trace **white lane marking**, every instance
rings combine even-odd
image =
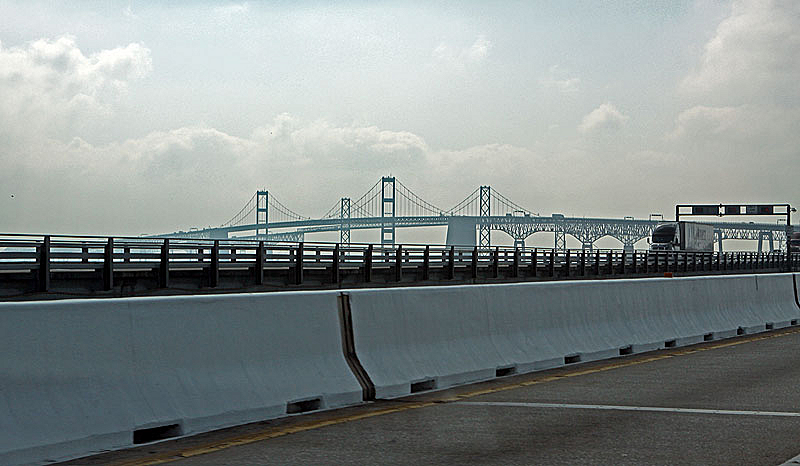
[[[800,465],[800,455],[797,456],[792,458],[788,460],[780,465],[778,466],[795,466]]]
[[[524,402],[477,402],[460,401],[452,403],[459,405],[486,406],[514,407],[543,408],[583,409],[604,410],[636,411],[655,412],[668,412],[702,414],[733,415],[786,417],[800,417],[800,413],[794,412],[752,411],[727,410],[711,409],[683,408],[653,407],[631,406],[603,405],[569,404]]]

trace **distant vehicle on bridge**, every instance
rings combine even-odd
[[[790,238],[788,247],[790,252],[800,252],[800,232],[793,232]]]
[[[650,243],[650,249],[654,251],[679,251],[702,252],[713,252],[714,226],[710,224],[680,221],[661,224],[656,227],[653,231]]]

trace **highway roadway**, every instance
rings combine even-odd
[[[706,464],[711,465],[778,465],[800,455],[800,329],[795,327],[772,332],[658,351],[531,374],[512,376],[448,390],[420,394],[399,400],[381,400],[361,406],[261,422],[210,433],[151,444],[132,449],[77,460],[67,464],[151,465],[167,463],[182,466],[236,464],[259,465],[422,464],[573,465],[577,464],[652,465]]]

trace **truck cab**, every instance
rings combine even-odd
[[[698,252],[713,252],[714,229],[713,225],[693,222],[679,221],[677,222],[665,223],[656,226],[653,231],[650,244],[650,249],[654,251],[675,251]]]
[[[650,245],[650,249],[654,251],[670,251],[679,249],[680,241],[680,231],[677,223],[665,223],[657,226],[653,231]]]
[[[800,232],[793,232],[790,237],[788,246],[789,252],[796,253],[800,253]]]

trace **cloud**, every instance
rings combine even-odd
[[[610,130],[618,128],[629,118],[623,114],[610,103],[604,103],[585,116],[583,118],[581,123],[578,128],[582,133],[603,130]]]
[[[247,2],[239,4],[230,4],[222,6],[215,7],[214,10],[216,13],[225,15],[245,13],[249,11],[249,4]]]
[[[554,89],[563,94],[575,94],[579,91],[581,79],[574,77],[568,77],[567,72],[557,65],[554,65],[549,68],[547,76],[540,79],[540,84],[547,89]]]
[[[674,126],[666,138],[676,151],[692,154],[693,160],[714,165],[736,166],[742,173],[758,173],[772,169],[776,180],[800,168],[796,150],[800,142],[800,91],[796,82],[800,67],[800,3],[792,0],[741,0],[733,3],[730,15],[719,24],[713,37],[706,43],[698,65],[681,81],[680,90],[689,104],[676,116]]]
[[[681,90],[691,97],[702,99],[706,104],[721,105],[731,105],[769,101],[779,103],[789,100],[796,105],[800,96],[800,88],[795,84],[800,71],[800,2],[793,0],[740,0],[734,2],[730,16],[720,23],[713,38],[706,44],[699,65],[681,82]]]
[[[731,135],[731,129],[738,127],[737,122],[741,121],[744,114],[744,108],[740,107],[712,107],[699,105],[688,109],[680,113],[677,118],[675,128],[669,136],[671,139],[690,138],[716,136],[727,134]]]
[[[436,61],[450,67],[460,70],[464,70],[467,68],[484,62],[489,55],[492,47],[492,42],[487,39],[484,35],[479,35],[472,45],[458,50],[443,42],[441,43],[433,50],[432,55]]]
[[[239,4],[230,4],[214,7],[213,12],[215,19],[221,23],[228,23],[234,19],[247,14],[250,10],[249,4],[246,2]]]
[[[86,55],[77,47],[74,37],[64,36],[54,40],[40,39],[19,47],[6,48],[0,43],[0,106],[0,134],[19,136],[23,134],[63,136],[73,130],[88,118],[106,116],[117,97],[126,90],[129,82],[146,76],[153,68],[149,49],[138,43]]]
[[[139,16],[134,13],[130,4],[123,9],[123,13],[124,17],[130,20],[138,20]]]

